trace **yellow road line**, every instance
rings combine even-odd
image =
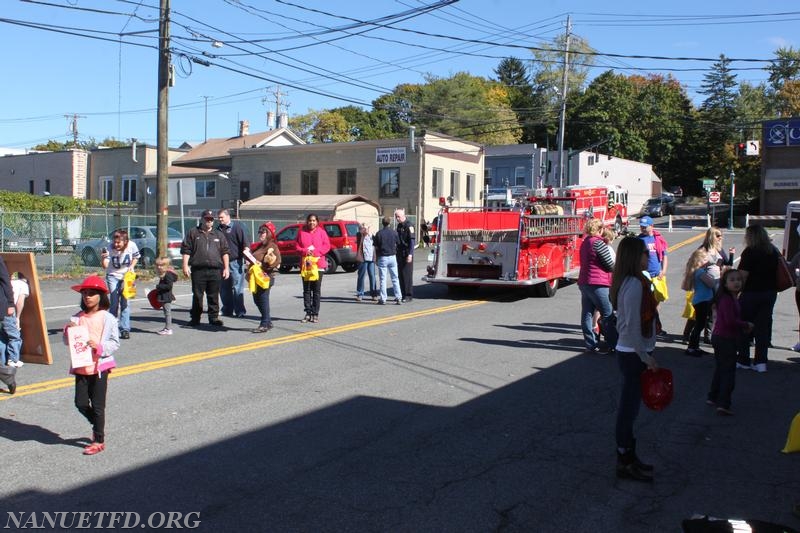
[[[111,377],[115,378],[147,372],[169,367],[232,355],[247,351],[311,339],[385,324],[469,308],[486,303],[483,299],[448,305],[431,309],[417,311],[322,329],[299,333],[242,344],[224,347],[208,351],[135,364],[118,368],[111,373]],[[67,377],[58,379],[20,386],[14,396],[4,395],[0,397],[0,401],[74,386],[74,377]]]
[[[689,244],[693,243],[704,238],[706,233],[705,231],[700,234],[668,247],[667,252],[671,252]]]

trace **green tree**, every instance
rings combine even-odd
[[[497,77],[497,81],[507,89],[509,102],[517,117],[518,123],[522,126],[523,132],[521,141],[524,143],[535,142],[537,121],[537,116],[535,112],[534,91],[526,68],[523,62],[518,58],[510,57],[502,60],[494,71]]]
[[[700,144],[698,152],[703,156],[696,161],[697,170],[700,177],[726,176],[735,163],[733,147],[740,134],[740,126],[737,120],[736,111],[737,84],[735,75],[730,68],[730,60],[721,54],[720,60],[713,64],[709,73],[705,74],[700,93],[707,96],[699,109],[697,140]]]

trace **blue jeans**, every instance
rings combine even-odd
[[[395,299],[402,300],[402,293],[400,287],[398,269],[396,256],[382,256],[378,257],[377,264],[379,272],[380,286],[380,293],[379,298],[381,302],[387,301],[387,277],[391,276],[392,285],[394,293]]]
[[[641,386],[640,381],[642,373],[647,367],[635,352],[625,352],[617,351],[617,360],[622,377],[621,390],[616,421],[616,442],[618,448],[633,449],[635,441],[633,431],[633,426],[636,419],[642,402],[641,397]]]
[[[270,288],[266,289],[260,287],[256,287],[256,291],[253,295],[253,300],[260,313],[260,320],[259,327],[268,327],[272,325],[269,300],[270,296],[270,291],[274,284],[274,276],[270,276]]]
[[[221,285],[220,296],[222,308],[221,313],[225,316],[233,316],[244,315],[246,311],[244,300],[244,264],[238,260],[230,262],[229,269],[230,274],[228,279],[221,279]]]
[[[357,296],[364,296],[364,280],[366,274],[369,279],[369,295],[373,297],[377,296],[375,277],[375,265],[374,261],[364,261],[358,264],[357,291]]]
[[[581,326],[585,344],[587,349],[593,349],[597,347],[598,341],[598,337],[593,330],[593,314],[596,308],[601,314],[601,319],[606,319],[611,316],[613,310],[609,298],[609,287],[600,285],[579,285],[579,289],[581,294]]]
[[[17,325],[17,319],[16,314],[3,317],[2,324],[3,333],[0,337],[0,346],[5,346],[5,365],[9,362],[18,362],[20,358],[22,340],[20,331]]]
[[[106,282],[109,290],[110,304],[111,306],[109,310],[111,314],[118,318],[120,331],[130,331],[130,312],[127,300],[122,294],[124,284],[122,279],[118,279],[112,276],[106,276]]]

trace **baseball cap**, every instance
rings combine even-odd
[[[654,225],[653,220],[650,216],[644,216],[640,218],[639,223],[640,227],[645,227]]]
[[[201,218],[205,219],[208,218],[215,218],[214,214],[212,210],[204,210],[201,216]]]

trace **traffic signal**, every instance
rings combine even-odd
[[[746,155],[746,143],[742,142],[736,144],[736,156],[740,158],[744,158]]]

